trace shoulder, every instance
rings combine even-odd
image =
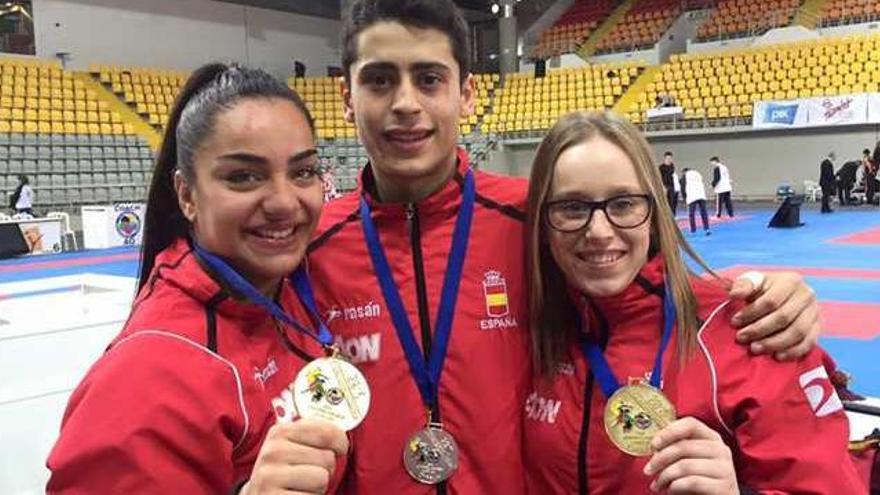
[[[528,180],[523,177],[512,177],[484,171],[475,172],[477,199],[478,203],[488,206],[506,207],[510,213],[516,212],[524,218],[526,205],[526,197],[528,190]]]
[[[338,225],[346,223],[358,218],[360,191],[352,191],[335,200],[329,202],[324,205],[321,216],[315,235],[316,238]]]

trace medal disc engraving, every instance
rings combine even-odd
[[[606,432],[611,442],[622,451],[634,456],[646,456],[652,453],[650,443],[655,434],[667,425],[676,419],[675,408],[661,391],[647,384],[637,384],[619,388],[607,401],[604,412],[604,423]]]
[[[405,447],[403,457],[404,465],[409,475],[417,481],[424,484],[436,484],[446,480],[455,472],[458,466],[458,446],[451,434],[439,427],[431,425],[425,428],[411,436]]]
[[[363,420],[369,409],[371,396],[368,384],[362,373],[351,363],[335,357],[322,357],[310,362],[298,373],[294,382],[294,403],[300,417],[324,420],[335,424],[346,431],[352,430]]]

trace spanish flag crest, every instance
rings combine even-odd
[[[483,288],[486,304],[487,315],[494,318],[507,316],[509,312],[508,297],[505,280],[499,271],[491,270],[485,273],[483,283]]]

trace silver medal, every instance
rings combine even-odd
[[[297,375],[293,385],[294,395],[293,400],[300,417],[330,421],[347,432],[360,424],[368,412],[371,397],[369,387],[363,374],[351,363],[335,357],[322,357],[307,363]]]
[[[424,484],[436,484],[446,480],[455,472],[458,466],[458,446],[452,435],[437,425],[430,425],[411,436],[405,447],[403,457],[404,465],[409,475],[417,481]]]

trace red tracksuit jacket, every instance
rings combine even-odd
[[[728,322],[739,306],[726,301],[726,292],[712,283],[695,278],[692,282],[699,304],[698,314],[703,324],[699,334],[700,345],[693,356],[680,366],[674,333],[664,356],[662,390],[675,406],[679,417],[693,416],[720,433],[732,450],[740,485],[761,493],[857,494],[866,492],[847,454],[848,421],[823,365],[823,351],[817,348],[798,362],[778,362],[767,356],[751,356],[746,347],[735,343],[734,332]],[[525,403],[525,448],[530,493],[647,494],[651,480],[641,472],[650,457],[632,457],[614,448],[603,429],[602,414],[606,401],[598,384],[588,374],[588,366],[579,347],[572,347],[571,361],[560,366],[551,383],[538,381]],[[633,284],[618,296],[591,300],[592,326],[607,343],[604,355],[620,383],[645,379],[650,375],[662,330],[663,259],[657,256],[645,266]]]
[[[406,439],[426,425],[426,412],[394,328],[367,249],[358,212],[359,197],[365,194],[372,205],[372,215],[415,335],[422,349],[422,332],[432,334],[461,194],[462,177],[469,166],[467,154],[460,150],[457,176],[433,195],[414,205],[376,203],[371,201],[372,177],[368,165],[357,191],[326,205],[319,232],[309,251],[309,267],[318,303],[341,347],[365,374],[373,392],[371,409],[364,422],[351,434],[353,451],[342,492],[360,494],[437,494],[437,488],[416,483],[405,471],[402,460]],[[459,469],[448,481],[447,494],[518,494],[524,491],[521,445],[521,408],[530,374],[523,265],[523,236],[526,181],[475,171],[477,198],[447,355],[439,389],[439,413],[445,428],[454,435],[461,450]]]
[[[276,416],[293,416],[293,403],[287,388],[306,361],[322,353],[317,343],[293,330],[288,330],[289,347],[282,339],[274,321],[262,307],[234,300],[201,268],[187,242],[181,239],[160,254],[147,285],[141,290],[124,329],[73,392],[63,418],[61,434],[46,464],[52,472],[47,488],[48,493],[81,494],[225,494],[238,482],[248,478],[268,428],[276,422]],[[285,283],[279,296],[285,309],[312,328],[292,289]]]

